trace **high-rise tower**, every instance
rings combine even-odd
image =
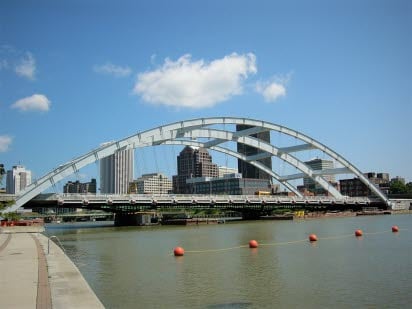
[[[13,166],[12,170],[7,171],[6,189],[6,193],[11,194],[16,194],[27,186],[31,184],[31,172],[30,170],[26,170],[23,166],[17,165],[18,166]]]
[[[173,192],[183,194],[191,193],[191,186],[186,183],[186,179],[198,177],[218,177],[218,167],[216,163],[212,163],[212,158],[208,151],[204,148],[200,148],[196,147],[186,146],[180,153],[177,158],[177,175],[173,176]]]
[[[271,176],[265,172],[252,165],[251,164],[240,159],[238,159],[238,172],[242,174],[243,178],[267,179],[271,181]],[[238,152],[247,156],[255,155],[264,152],[254,147],[239,143],[237,145],[237,150]],[[265,131],[254,134],[250,134],[249,136],[262,140],[270,144],[270,131]],[[267,157],[262,159],[256,160],[261,163],[267,167],[272,171],[272,162],[271,157]],[[236,125],[236,131],[240,131],[253,128],[253,126],[245,125]]]
[[[134,161],[134,149],[128,149],[119,151],[107,157],[100,160],[100,189],[101,193],[118,194],[128,194],[129,182],[133,181]]]

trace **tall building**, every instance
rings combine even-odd
[[[180,194],[188,194],[192,193],[192,186],[186,183],[187,179],[199,177],[218,177],[218,169],[217,164],[212,163],[212,158],[208,151],[204,148],[186,146],[180,153],[177,157],[177,175],[173,176],[173,192]]]
[[[333,169],[334,167],[334,162],[330,160],[325,160],[318,158],[316,158],[309,161],[304,162],[305,164],[313,170],[320,170]],[[325,194],[327,194],[327,191],[313,180],[309,177],[304,177],[303,180],[303,188],[318,195]],[[322,177],[326,180],[331,184],[335,186],[336,186],[336,183],[334,175],[323,175]]]
[[[101,193],[116,194],[128,194],[129,183],[133,180],[134,162],[134,149],[128,149],[119,151],[107,157],[100,160],[100,189]]]
[[[247,162],[245,162],[238,158],[238,172],[242,174],[243,178],[266,179],[271,181],[271,176],[265,172]],[[241,143],[237,143],[237,150],[238,152],[247,156],[254,155],[264,152],[256,148]],[[270,144],[270,131],[260,132],[260,133],[248,135],[250,136],[264,141]],[[259,159],[258,161],[267,167],[272,171],[272,163],[271,156],[263,159]],[[236,125],[236,131],[240,131],[248,129],[253,128],[253,126],[245,125]]]
[[[96,179],[92,178],[90,182],[82,183],[78,181],[73,182],[69,181],[64,185],[63,189],[63,193],[96,193],[97,186],[96,185]]]
[[[23,166],[17,165],[18,166],[13,166],[12,170],[7,171],[6,189],[6,193],[11,194],[16,194],[27,186],[31,184],[31,172],[30,170],[26,170]]]
[[[136,194],[167,194],[171,193],[173,188],[172,181],[166,176],[160,173],[153,173],[149,174],[144,174],[139,178],[130,183],[129,193]]]

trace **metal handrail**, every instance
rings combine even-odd
[[[50,242],[52,238],[53,238],[57,239],[58,243],[62,250],[66,253],[65,249],[59,239],[56,235],[51,235],[53,236],[48,237],[48,247],[47,254],[51,253],[50,252]]]

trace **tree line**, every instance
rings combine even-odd
[[[412,182],[407,183],[405,184],[404,182],[397,180],[395,180],[390,183],[389,193],[392,194],[412,194]]]

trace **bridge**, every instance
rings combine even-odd
[[[308,196],[302,197],[292,196],[268,196],[246,195],[180,195],[170,194],[156,195],[134,194],[121,195],[107,194],[55,194],[41,194],[36,197],[27,203],[24,207],[34,208],[38,207],[45,208],[49,207],[80,208],[92,210],[103,210],[116,213],[116,212],[147,211],[147,210],[184,208],[197,209],[203,209],[213,208],[225,210],[241,210],[243,209],[272,210],[280,207],[299,208],[307,207],[337,209],[347,208],[358,209],[369,205],[380,206],[385,206],[379,199],[366,197],[346,197],[342,199],[337,199],[325,196]]]
[[[308,201],[293,183],[293,180],[300,179],[307,177],[311,179],[329,193],[331,202],[344,203],[346,198],[332,185],[323,177],[327,175],[351,174],[360,179],[381,202],[390,207],[390,202],[386,195],[379,190],[359,169],[332,149],[311,137],[295,130],[276,124],[261,120],[233,117],[213,117],[186,120],[156,127],[101,146],[89,152],[59,166],[35,181],[19,193],[15,200],[15,204],[5,210],[5,212],[12,212],[23,206],[44,191],[84,167],[119,151],[161,145],[185,145],[197,147],[203,147],[245,161],[270,175],[272,179],[294,194],[301,201]],[[316,149],[338,164],[337,168],[318,170],[313,169],[302,161],[297,154],[303,152],[308,151]],[[280,135],[290,137],[300,143],[284,147],[250,136],[262,132],[276,132]],[[284,175],[263,165],[259,160],[265,158],[275,158],[295,168],[298,173]],[[247,155],[236,151],[236,147],[230,147],[229,143],[239,143],[256,148],[261,152],[254,155]],[[235,130],[235,125],[246,125],[252,127],[241,131]],[[253,198],[247,198],[245,202],[253,203]],[[144,204],[143,200],[136,199],[137,203]],[[201,198],[195,199],[200,202]],[[215,202],[219,201],[217,196]],[[260,203],[264,200],[259,199]]]

